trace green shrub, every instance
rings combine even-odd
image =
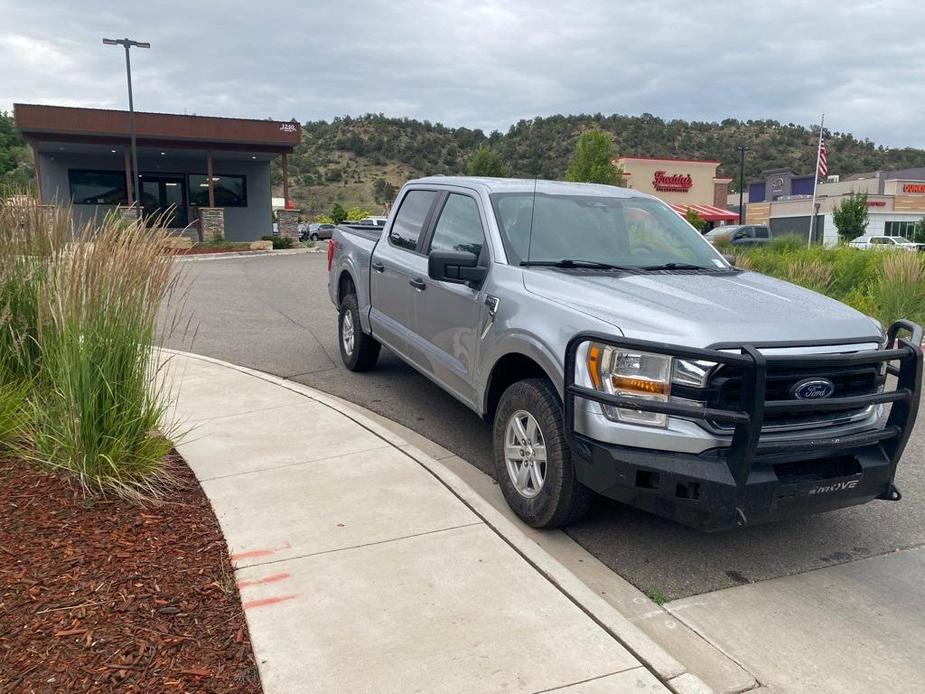
[[[881,321],[887,325],[900,318],[907,318],[921,324],[925,318],[925,270],[917,253],[899,252],[884,253],[882,270],[873,286],[872,302]]]
[[[271,241],[274,250],[285,249],[289,249],[293,247],[293,238],[286,236],[282,236],[266,235],[261,237],[262,240]]]
[[[24,383],[5,382],[0,379],[0,453],[11,450],[24,434],[28,423],[27,399],[30,391]]]

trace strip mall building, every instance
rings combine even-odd
[[[708,222],[708,227],[737,222],[739,216],[726,208],[728,186],[732,179],[716,175],[719,161],[708,161],[646,157],[619,157],[614,163],[623,170],[625,186],[658,197],[673,207],[679,214],[684,215],[691,209],[697,212],[701,218]]]
[[[911,237],[915,224],[925,217],[925,167],[911,169],[870,172],[845,176],[830,176],[828,181],[817,185],[817,207],[815,242],[833,246],[839,242],[832,214],[845,197],[853,193],[866,193],[868,197],[869,222],[865,234]],[[813,175],[799,176],[789,169],[765,171],[765,180],[749,183],[745,218],[748,224],[769,225],[771,236],[798,235],[808,240],[812,203]],[[737,205],[737,200],[730,198],[730,205]]]

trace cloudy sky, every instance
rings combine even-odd
[[[119,48],[102,46],[100,37],[128,37],[152,42],[152,49],[133,53],[136,108],[143,110],[306,120],[373,111],[501,131],[519,119],[556,113],[613,112],[702,120],[765,118],[811,125],[824,110],[828,127],[889,145],[925,147],[925,0],[767,0],[763,2],[716,0],[587,0],[583,2],[548,2],[544,0],[328,0],[226,1],[0,0],[0,110],[19,102],[125,108],[124,59]]]

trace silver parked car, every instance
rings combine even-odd
[[[310,223],[303,235],[302,241],[308,239],[314,241],[331,239],[335,226],[335,225],[327,223]]]
[[[897,237],[881,235],[873,235],[871,236],[862,236],[851,241],[848,245],[853,248],[881,250],[896,250],[915,251],[922,250],[923,246],[922,244],[915,243],[903,237]]]
[[[901,320],[883,330],[877,321],[837,301],[795,285],[733,266],[665,203],[647,194],[609,186],[530,180],[434,177],[406,183],[384,229],[338,226],[328,248],[329,294],[339,313],[338,338],[343,363],[354,372],[374,368],[382,344],[493,425],[496,477],[509,505],[527,524],[555,528],[579,519],[597,493],[704,530],[729,528],[900,496],[893,478],[916,416],[922,372],[921,327]]]

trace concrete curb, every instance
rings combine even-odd
[[[234,370],[276,385],[325,405],[343,415],[403,452],[427,470],[525,560],[671,689],[679,694],[713,692],[707,685],[610,604],[592,590],[556,559],[486,501],[455,473],[440,462],[411,445],[398,435],[333,397],[304,385],[259,371],[206,356],[161,347],[161,352],[199,360]]]
[[[280,256],[310,254],[319,254],[326,253],[326,249],[316,248],[299,248],[295,249],[285,249],[266,251],[239,251],[223,253],[184,255],[176,255],[177,262],[196,262],[247,257]]]

